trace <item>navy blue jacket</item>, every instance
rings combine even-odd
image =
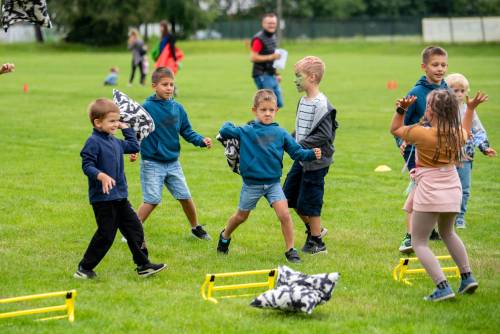
[[[128,197],[128,192],[124,168],[123,154],[139,152],[139,146],[135,132],[132,128],[122,129],[125,140],[121,140],[116,138],[112,135],[94,129],[92,134],[87,140],[79,155],[82,157],[82,168],[84,173],[88,178],[89,199],[91,203],[123,199]],[[102,193],[102,183],[97,179],[97,175],[101,172],[105,173],[116,181],[116,185],[110,190],[109,194]]]
[[[206,146],[203,141],[204,137],[195,132],[192,128],[187,115],[182,105],[172,99],[165,100],[158,98],[155,94],[147,98],[143,106],[153,119],[155,124],[155,131],[153,132],[141,142],[141,159],[162,162],[172,162],[178,159],[180,152],[179,134],[187,141],[196,146],[202,147]]]
[[[279,183],[282,173],[282,163],[284,151],[286,151],[293,160],[307,161],[311,161],[316,159],[313,149],[303,149],[287,131],[279,127],[278,123],[272,123],[268,125],[254,121],[242,127],[237,127],[227,121],[220,130],[221,136],[226,139],[235,138],[239,140],[240,148],[240,173],[245,183],[250,185]]]
[[[418,123],[423,116],[425,112],[426,108],[426,100],[427,96],[432,90],[439,89],[446,89],[448,88],[446,83],[443,79],[439,85],[430,83],[427,81],[426,76],[422,76],[417,82],[407,95],[408,96],[416,96],[417,98],[414,104],[411,105],[405,115],[404,120],[404,125],[410,125]]]

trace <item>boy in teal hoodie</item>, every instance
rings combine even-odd
[[[196,208],[185,179],[182,168],[178,160],[180,153],[179,135],[189,142],[196,146],[211,148],[212,142],[210,138],[201,136],[192,129],[187,114],[182,105],[173,99],[174,89],[174,74],[169,68],[159,67],[152,73],[152,84],[155,94],[147,98],[143,106],[153,118],[156,130],[143,140],[141,144],[141,160],[140,171],[143,196],[143,202],[138,210],[139,218],[143,224],[162,199],[162,189],[164,184],[175,199],[179,201],[191,225],[191,232],[194,237],[204,240],[211,240],[210,236],[198,223]]]
[[[283,129],[273,121],[278,110],[276,97],[272,90],[262,89],[255,94],[254,103],[252,110],[256,117],[256,120],[242,127],[237,127],[230,123],[225,123],[219,132],[223,139],[238,139],[240,144],[240,171],[243,181],[238,210],[229,220],[224,230],[220,233],[217,251],[224,254],[228,253],[232,232],[249,217],[250,211],[254,209],[259,199],[264,196],[268,202],[274,209],[280,221],[286,245],[285,257],[290,262],[300,262],[300,258],[294,246],[293,225],[289,211],[287,201],[280,184],[280,178],[282,174],[282,161],[285,150],[293,160],[310,161],[321,158],[321,152],[320,148],[304,149]]]

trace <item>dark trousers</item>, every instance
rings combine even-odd
[[[130,78],[129,83],[132,83],[135,75],[136,68],[138,67],[140,72],[140,84],[143,85],[144,85],[146,76],[144,72],[143,66],[143,62],[142,61],[137,64],[136,65],[132,59],[132,65],[131,74]]]
[[[143,227],[131,205],[127,199],[92,203],[93,208],[98,228],[93,237],[79,265],[87,270],[91,270],[96,267],[106,254],[113,244],[118,228],[127,240],[129,248],[132,254],[134,262],[139,266],[149,263],[148,256],[148,252],[145,244]]]

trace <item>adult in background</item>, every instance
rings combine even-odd
[[[174,36],[170,33],[167,21],[164,20],[160,22],[160,41],[157,47],[153,50],[152,55],[153,58],[156,63],[154,68],[165,67],[170,68],[175,75],[179,68],[179,63],[184,57],[184,55],[180,49],[175,46],[176,41]]]
[[[144,62],[147,51],[146,45],[143,42],[137,29],[131,29],[129,33],[128,44],[128,48],[132,53],[132,64],[131,75],[129,81],[129,86],[132,84],[137,66],[140,72],[140,84],[144,86],[146,74],[144,71]]]
[[[277,102],[278,108],[283,107],[283,100],[279,83],[281,79],[280,75],[276,73],[276,70],[273,66],[273,61],[280,58],[280,54],[275,53],[277,43],[275,34],[277,27],[277,16],[273,13],[268,13],[263,16],[261,21],[263,29],[254,35],[251,42],[251,60],[253,63],[252,76],[258,89],[269,89],[273,90],[277,98]]]

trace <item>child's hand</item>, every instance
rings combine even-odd
[[[97,175],[97,179],[102,182],[102,189],[103,193],[108,194],[109,194],[110,190],[116,185],[116,181],[112,178],[106,174],[102,172],[101,172]]]
[[[404,153],[407,145],[406,141],[403,141],[403,142],[400,147],[400,153],[403,157],[404,155]]]
[[[410,96],[408,97],[402,98],[397,100],[396,103],[396,107],[398,108],[400,107],[407,111],[409,106],[411,106],[417,99],[417,97],[415,96]]]
[[[3,64],[0,68],[0,74],[8,73],[11,72],[15,71],[15,65],[10,63],[5,63],[7,64]]]
[[[485,149],[483,153],[489,157],[495,157],[496,155],[496,151],[492,148],[491,147],[486,149]]]
[[[207,137],[206,136],[203,140],[203,142],[209,150],[212,146],[212,142],[211,138]]]
[[[129,155],[129,158],[130,162],[135,162],[138,158],[138,153],[133,153]]]
[[[409,175],[411,179],[412,180],[414,181],[416,177],[416,168],[414,168],[409,171]]]
[[[321,159],[321,149],[319,148],[313,148],[313,150],[315,154],[317,160]]]
[[[477,111],[476,109],[478,105],[488,100],[488,95],[479,91],[478,91],[472,100],[468,98],[470,97],[468,96],[466,96],[466,103],[468,108],[472,110],[476,110]]]
[[[125,129],[130,127],[127,123],[121,122],[120,121],[118,127],[121,129]]]

